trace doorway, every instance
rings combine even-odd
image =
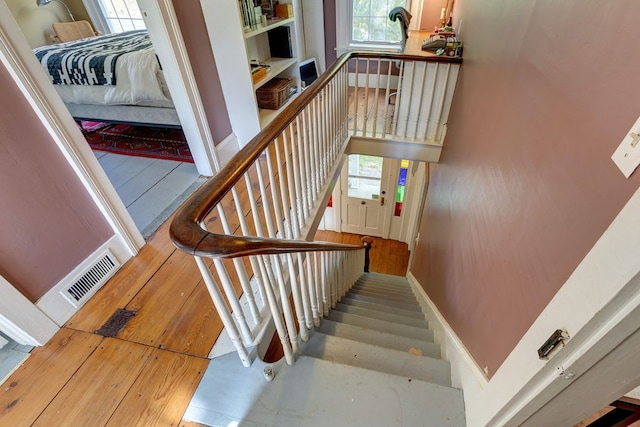
[[[362,154],[350,154],[343,170],[341,182],[342,188],[341,195],[341,211],[342,231],[351,233],[385,238],[389,237],[392,204],[389,200],[387,193],[391,190],[392,176],[397,160]]]

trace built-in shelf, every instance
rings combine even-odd
[[[273,78],[278,76],[282,72],[293,65],[297,63],[297,58],[270,58],[267,60],[260,63],[270,66],[269,71],[265,77],[259,81],[254,84],[254,90],[258,89]]]
[[[263,109],[259,109],[259,117],[261,129],[267,126],[284,108],[296,98],[300,95],[301,91],[299,91],[290,96],[288,100],[277,110]]]
[[[249,31],[245,31],[244,36],[245,40],[270,30],[274,28],[294,22],[294,18],[279,19],[275,19],[267,20],[267,26],[259,25],[252,27]]]

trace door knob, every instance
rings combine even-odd
[[[365,201],[361,201],[361,205],[365,205],[367,203]]]

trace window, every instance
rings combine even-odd
[[[112,32],[120,32],[141,29],[145,29],[146,27],[136,0],[98,0],[107,24]]]
[[[136,0],[83,0],[86,9],[96,29],[104,33],[116,33],[134,30],[146,29],[142,15]]]
[[[351,0],[352,21],[351,24],[352,31],[351,38],[352,42],[359,43],[366,43],[370,42],[381,43],[399,43],[402,39],[402,34],[399,21],[390,21],[389,12],[396,7],[407,7],[407,0]]]
[[[395,50],[401,47],[402,35],[401,24],[397,21],[390,21],[389,12],[396,7],[403,7],[409,11],[413,17],[410,23],[410,29],[418,29],[422,2],[409,0],[336,0],[336,26],[337,48],[340,54],[345,50],[354,49],[365,49],[369,46],[373,49],[386,49]]]

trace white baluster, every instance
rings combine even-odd
[[[357,135],[358,109],[358,94],[359,86],[358,88],[359,78],[359,62],[360,62],[359,58],[355,58],[355,77],[353,103],[354,101],[353,116],[353,122],[352,133],[354,136]]]
[[[296,354],[299,352],[299,345],[298,343],[295,322],[292,309],[287,294],[283,272],[279,257],[276,255],[271,255],[270,257],[272,265],[275,266],[280,296],[280,302],[283,309],[285,321],[290,339],[293,353]]]
[[[285,130],[282,135],[283,145],[283,152],[285,160],[285,164],[287,181],[287,186],[286,186],[288,197],[289,209],[292,234],[290,238],[295,239],[299,238],[299,229],[296,204],[296,191],[293,174],[292,161],[289,155],[289,148],[287,132]],[[284,196],[286,199],[286,193]]]
[[[263,210],[267,227],[268,234],[270,238],[276,238],[276,230],[271,213],[270,205],[266,190],[262,169],[260,164],[260,160],[255,162],[258,179],[262,202]],[[267,151],[267,161],[269,161],[269,156]]]
[[[369,70],[370,64],[370,58],[367,58],[365,64],[366,62],[365,83],[364,87],[365,93],[364,109],[363,113],[364,115],[363,117],[362,136],[367,136],[367,126],[368,118],[370,111],[369,100],[370,78],[370,74]]]
[[[282,160],[279,143],[276,139],[275,147],[276,159],[276,165],[278,173],[278,179],[280,192],[280,196],[283,210],[286,233],[286,239],[292,239],[293,237],[294,225],[291,218],[291,208],[288,201],[288,189],[285,183],[286,176],[282,167]]]
[[[276,180],[274,174],[272,163],[273,160],[270,153],[270,150],[266,149],[266,155],[267,171],[271,185],[270,184],[271,199],[274,206],[274,211],[277,225],[278,229],[275,234],[281,238],[285,238],[291,235],[287,228],[289,224],[284,222],[283,220],[279,197],[276,186]],[[277,146],[277,139],[275,143]]]
[[[286,262],[288,266],[289,278],[291,284],[291,288],[298,325],[301,338],[305,343],[309,337],[305,319],[304,307],[301,294],[300,284],[298,282],[292,255],[289,252],[286,256]]]
[[[249,344],[253,342],[253,338],[245,317],[234,289],[225,267],[220,259],[213,259],[213,262],[226,295],[232,309],[232,313],[235,318],[245,343]]]
[[[282,313],[279,306],[272,286],[265,287],[268,302],[274,322],[284,353],[287,364],[291,366],[294,362],[294,357],[293,352],[282,316]],[[263,277],[269,277],[262,257],[258,257],[258,263]]]
[[[305,276],[304,261],[302,252],[297,252],[297,267],[299,275],[299,287],[300,285],[302,303],[304,308],[304,313],[305,323],[308,329],[313,329],[312,296],[309,291],[307,279]]]
[[[439,132],[442,118],[447,89],[449,81],[449,76],[451,68],[451,64],[449,62],[447,65],[444,81],[442,87],[442,91],[439,104],[438,111],[438,117],[434,129],[433,140],[435,140]]]
[[[208,267],[202,258],[195,256],[195,259],[207,288],[212,299],[217,312],[222,320],[225,329],[237,351],[243,365],[248,368],[251,364],[251,359],[246,347],[243,343],[235,323],[228,309],[225,301]]]
[[[415,125],[413,135],[413,139],[418,139],[418,129],[420,124],[428,120],[428,115],[426,118],[422,116],[422,107],[424,95],[424,89],[428,68],[428,62],[416,62],[414,65],[414,76],[413,74],[414,81],[418,79],[418,88],[411,93],[418,95],[418,100],[416,116]],[[418,68],[424,68],[421,79],[417,77],[417,72]]]
[[[329,312],[330,305],[331,305],[329,300],[330,294],[328,287],[328,283],[327,278],[325,273],[326,271],[325,267],[326,263],[326,252],[319,252],[320,260],[319,264],[316,259],[316,277],[318,277],[320,282],[322,293],[323,307],[324,317],[328,316]]]
[[[298,164],[301,192],[302,210],[303,218],[305,219],[304,224],[308,218],[309,220],[309,202],[307,172],[306,164],[307,160],[306,155],[306,150],[305,131],[302,118],[300,113],[296,117],[297,140],[298,156]]]
[[[435,63],[435,69],[433,73],[433,77],[431,82],[430,93],[430,98],[428,101],[428,107],[426,115],[424,134],[421,140],[426,141],[428,138],[428,133],[429,127],[431,120],[431,116],[435,95],[437,78],[439,73],[439,63]],[[428,68],[428,64],[425,64],[426,68]]]
[[[318,285],[317,276],[312,275],[313,264],[313,259],[317,253],[313,253],[307,253],[305,259],[306,268],[307,274],[307,283],[309,288],[309,292],[311,304],[313,318],[313,322],[314,326],[319,327],[320,325],[320,311],[321,299],[320,295],[318,291]]]
[[[387,82],[386,86],[385,95],[385,106],[383,116],[384,120],[382,132],[382,138],[385,138],[387,133],[387,127],[391,124],[387,122],[388,109],[390,104],[390,98],[391,94],[390,89],[391,78],[392,74],[391,74],[393,66],[393,62],[390,60],[388,60]],[[398,106],[396,101],[395,106],[397,110]],[[396,96],[397,98],[397,91]]]
[[[396,101],[395,105],[393,118],[392,123],[392,135],[398,135],[398,121],[399,111],[401,107],[401,101],[402,95],[404,88],[404,66],[405,62],[400,60],[400,68],[398,82],[398,86],[396,92]],[[411,94],[407,92],[407,96],[411,96]]]

